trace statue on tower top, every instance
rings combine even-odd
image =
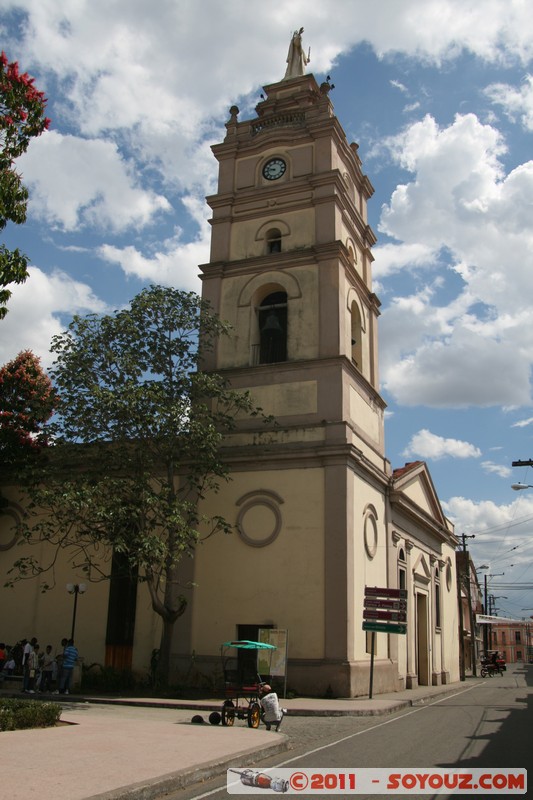
[[[290,79],[304,75],[306,66],[310,60],[310,47],[306,57],[302,43],[302,34],[304,30],[303,27],[298,30],[294,31],[289,48],[287,60],[287,67],[284,80]]]

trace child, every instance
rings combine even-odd
[[[272,689],[270,685],[264,684],[260,690],[260,702],[263,710],[262,719],[266,726],[267,730],[271,730],[271,726],[275,724],[275,730],[278,732],[286,710],[281,708],[280,709],[278,695]]]
[[[54,657],[52,653],[52,645],[48,644],[42,660],[42,665],[40,691],[44,693],[51,692],[51,688],[55,663]]]

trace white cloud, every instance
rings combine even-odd
[[[504,574],[507,581],[530,581],[530,571],[532,552],[530,531],[533,521],[533,499],[524,497],[505,504],[499,505],[490,500],[476,501],[460,496],[454,496],[442,505],[447,517],[456,525],[456,529],[469,535],[474,534],[475,538],[468,541],[469,549],[476,565],[488,564],[489,568],[487,572],[490,582],[492,574],[496,582]],[[480,573],[479,578],[482,583],[484,573]],[[529,606],[531,602],[529,594]]]
[[[105,226],[110,233],[148,225],[184,192],[195,198],[212,190],[217,165],[208,148],[211,141],[221,141],[222,123],[230,105],[239,102],[242,117],[252,116],[260,85],[282,78],[291,30],[305,23],[305,44],[312,47],[310,67],[317,76],[331,68],[337,58],[365,41],[381,58],[399,53],[434,65],[457,56],[464,48],[487,62],[527,62],[533,56],[529,4],[515,0],[487,0],[483,3],[437,0],[381,0],[379,8],[362,0],[298,0],[267,5],[260,0],[204,0],[198,3],[162,3],[155,9],[148,1],[92,0],[90,7],[75,0],[0,0],[0,8],[23,10],[27,16],[11,56],[20,59],[26,69],[39,72],[39,86],[56,98],[47,111],[53,119],[53,130],[33,143],[21,166],[32,189],[31,211],[53,227],[74,232],[81,226]],[[435,284],[384,310],[380,323],[384,386],[399,402],[447,405],[477,402],[519,404],[529,400],[529,365],[533,359],[533,315],[527,299],[533,295],[533,241],[529,202],[533,189],[533,164],[523,164],[506,177],[500,160],[506,146],[497,130],[468,114],[442,130],[430,116],[387,142],[399,165],[413,173],[413,180],[399,187],[383,212],[382,227],[396,242],[377,247],[376,278],[407,270],[436,268],[443,251],[449,252],[466,290],[452,301],[437,307]],[[156,281],[197,287],[196,264],[208,260],[207,236],[202,230],[192,242],[174,238],[160,245],[155,253],[136,245],[105,244],[99,253],[129,274]],[[525,84],[508,113],[523,114],[529,102]],[[473,368],[475,384],[464,380],[465,371]],[[477,302],[485,305],[483,319],[473,307]],[[493,90],[492,100],[501,104],[503,95]],[[398,80],[393,83],[402,93],[406,85]]]
[[[102,258],[110,263],[120,266],[126,275],[135,276],[148,283],[170,286],[201,293],[201,286],[198,274],[198,264],[207,261],[209,256],[209,245],[200,240],[192,242],[181,243],[179,239],[166,241],[160,250],[149,256],[143,254],[136,248],[132,246],[121,248],[110,245],[104,245],[99,249],[99,253]]]
[[[383,384],[399,403],[438,406],[499,405],[520,405],[530,403],[530,365],[533,359],[533,313],[529,299],[533,293],[533,218],[530,213],[530,199],[533,195],[533,162],[527,162],[505,175],[500,158],[506,150],[499,132],[470,115],[458,116],[450,126],[441,129],[430,116],[410,126],[387,143],[397,163],[414,174],[413,180],[397,187],[381,216],[380,228],[400,244],[387,244],[383,251],[385,273],[408,268],[409,253],[414,255],[408,269],[416,269],[417,261],[427,269],[431,264],[431,253],[446,252],[464,287],[440,306],[435,304],[435,288],[393,301],[383,313],[380,325]]]
[[[117,232],[133,226],[142,227],[149,223],[158,212],[170,210],[170,204],[164,197],[139,187],[132,162],[126,163],[113,142],[102,140],[87,140],[50,131],[34,141],[26,154],[17,162],[24,174],[24,178],[31,190],[29,212],[53,226],[72,231],[83,225],[88,225]]]
[[[517,88],[508,84],[500,83],[496,83],[489,86],[485,91],[488,97],[492,100],[494,104],[501,106],[508,117],[514,121],[518,119],[525,129],[529,131],[533,131],[533,76],[527,74],[522,83],[521,87]]]
[[[434,267],[437,261],[437,254],[434,249],[420,242],[399,244],[385,244],[376,246],[373,251],[375,261],[373,267],[373,278],[378,281],[390,275],[405,269],[413,269],[428,266]]]
[[[508,467],[500,464],[496,464],[491,461],[485,461],[481,463],[483,470],[489,474],[494,474],[500,477],[505,478],[509,478],[512,474],[512,470]]]
[[[482,5],[451,0],[381,0],[378,12],[363,0],[331,0],[327,4],[313,0],[277,3],[274,9],[259,0],[204,0],[200,3],[166,3],[158,5],[156,15],[148,2],[92,0],[89,15],[86,5],[75,0],[2,0],[3,8],[25,9],[29,19],[19,51],[25,62],[59,81],[63,100],[58,110],[84,137],[124,133],[130,146],[164,173],[178,180],[190,157],[192,143],[202,139],[211,125],[232,103],[266,83],[282,78],[291,30],[299,24],[296,20],[305,20],[305,42],[312,46],[311,69],[317,74],[330,70],[337,57],[363,42],[369,43],[380,57],[400,52],[434,64],[455,56],[464,48],[490,62],[512,57],[526,64],[533,53],[533,44],[529,35],[530,14],[526,4],[504,0],[486,0]]]
[[[520,428],[529,426],[533,424],[533,417],[531,417],[517,422],[511,425],[511,427],[518,427]]]
[[[434,338],[427,340],[423,337],[424,326],[418,327],[422,334],[412,346],[412,351],[395,363],[390,363],[384,373],[384,383],[399,403],[407,405],[426,405],[438,408],[451,407],[506,405],[527,405],[530,400],[530,370],[531,356],[517,354],[514,344],[508,341],[499,341],[470,332],[458,322],[451,335],[441,340]],[[400,325],[408,330],[412,319],[405,313]],[[384,338],[382,331],[382,347],[387,347]],[[412,339],[416,339],[416,327],[412,332]],[[388,327],[389,337],[395,335]],[[407,337],[398,336],[404,343]]]
[[[489,125],[482,125],[474,114],[457,116],[453,124],[441,129],[429,114],[421,121],[407,126],[402,133],[385,141],[392,155],[400,166],[416,175],[415,179],[408,184],[398,186],[392,196],[389,206],[384,208],[380,222],[380,229],[395,238],[409,241],[416,234],[418,241],[436,249],[455,243],[453,239],[455,232],[460,233],[474,221],[479,222],[479,216],[498,198],[500,181],[504,172],[499,158],[505,151],[505,146],[498,131]],[[454,223],[452,230],[447,230],[450,222]],[[417,217],[413,226],[413,215]],[[459,224],[464,216],[463,225]]]
[[[201,294],[201,285],[198,273],[198,264],[207,262],[209,255],[209,244],[201,239],[189,242],[182,242],[179,235],[174,238],[163,242],[158,250],[149,254],[145,254],[132,245],[121,248],[104,244],[99,250],[99,254],[105,261],[120,266],[125,275],[138,277],[144,282],[176,287]]]
[[[64,273],[57,271],[49,276],[36,267],[30,267],[28,280],[24,283],[12,286],[12,295],[8,304],[8,313],[2,321],[2,336],[0,340],[0,364],[5,364],[16,356],[21,349],[31,349],[41,360],[43,367],[48,367],[54,359],[49,351],[52,336],[59,334],[66,326],[75,313],[101,313],[107,311],[105,304],[95,296],[89,286],[73,279]],[[24,347],[16,346],[16,342],[24,342]]]
[[[188,195],[180,199],[197,228],[197,234],[195,239],[188,241],[183,239],[181,230],[177,231],[174,236],[164,241],[154,250],[143,253],[135,246],[118,247],[104,243],[98,250],[99,256],[110,263],[118,264],[126,275],[137,277],[146,282],[176,287],[201,293],[198,265],[208,262],[210,253],[210,238],[211,232],[208,220],[208,210],[201,196]]]
[[[477,458],[481,456],[481,451],[475,446],[470,443],[450,438],[445,438],[432,433],[428,429],[423,429],[413,435],[406,449],[404,450],[403,455],[407,457],[418,457],[424,459],[430,459],[437,460],[445,457],[449,457],[462,459],[469,458]]]

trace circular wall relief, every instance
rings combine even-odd
[[[367,513],[364,523],[364,539],[365,549],[369,558],[373,559],[377,551],[378,535],[376,517],[371,513]]]
[[[452,568],[449,559],[446,565],[446,586],[448,591],[450,591],[452,587]]]
[[[239,501],[240,508],[237,519],[237,530],[240,537],[246,544],[256,547],[262,547],[271,544],[279,535],[282,525],[282,516],[277,503],[273,498],[278,496],[267,497],[259,493],[252,493]],[[284,501],[279,498],[280,503]]]
[[[13,507],[9,507],[0,512],[0,551],[4,551],[8,550],[14,546],[18,538],[21,515]]]

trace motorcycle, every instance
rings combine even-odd
[[[481,676],[484,677],[498,675],[502,675],[506,668],[505,660],[499,656],[495,660],[492,656],[490,657],[481,658]]]

